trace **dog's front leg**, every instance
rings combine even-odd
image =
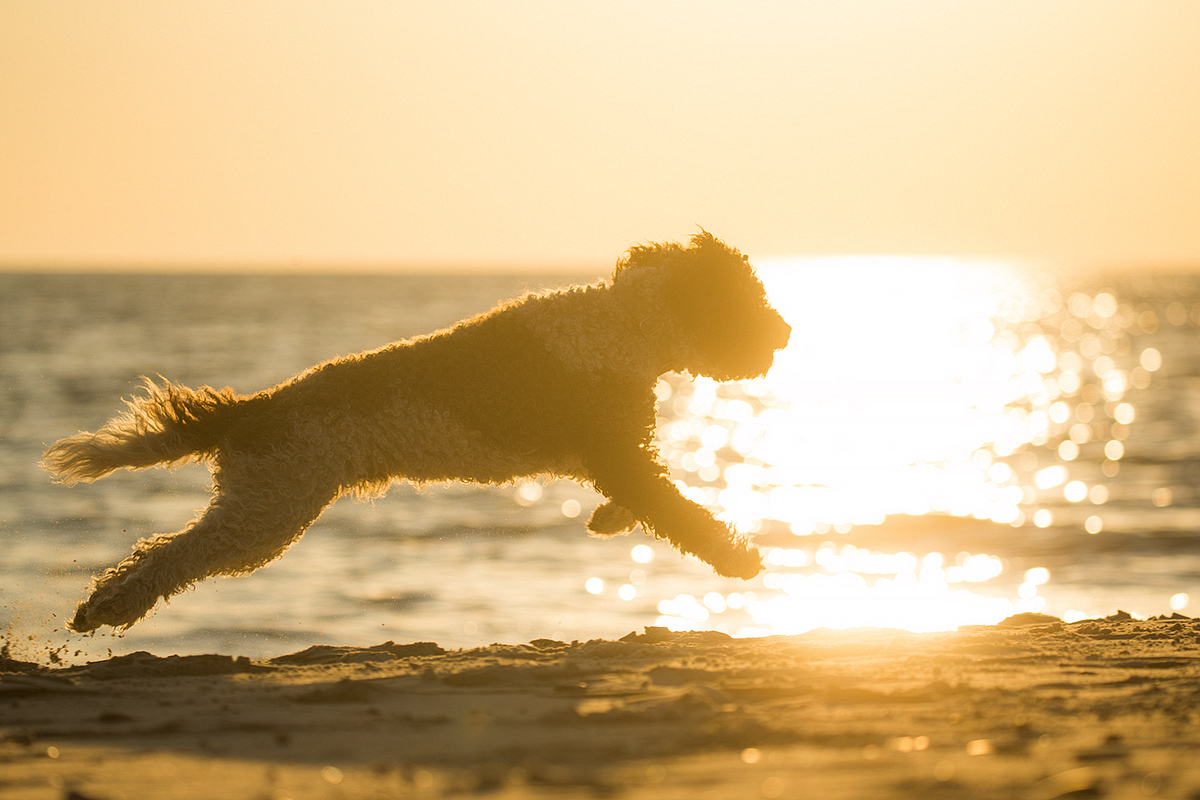
[[[719,575],[749,579],[762,570],[761,559],[756,549],[732,528],[715,518],[708,510],[684,497],[666,475],[666,469],[655,460],[652,449],[638,447],[615,453],[608,452],[585,459],[593,486],[617,505],[627,510],[654,536],[666,539],[682,552],[694,555],[709,564]]]

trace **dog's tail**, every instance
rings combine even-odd
[[[173,464],[190,460],[204,461],[214,456],[222,433],[229,426],[230,410],[241,401],[231,388],[219,390],[206,386],[193,389],[162,379],[161,385],[146,377],[142,394],[125,401],[129,411],[111,420],[94,433],[81,433],[61,439],[46,450],[41,465],[60,483],[92,482],[122,467],[138,469],[161,463]]]

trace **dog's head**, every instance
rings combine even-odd
[[[766,299],[765,290],[746,257],[703,230],[685,247],[677,243],[634,246],[618,264],[613,276],[616,285],[638,273],[659,268],[662,273],[653,290],[656,297],[648,298],[666,318],[665,325],[674,340],[669,346],[674,368],[723,381],[753,378],[765,374],[773,364],[774,353],[787,345],[792,329]]]

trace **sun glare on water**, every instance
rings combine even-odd
[[[1017,352],[996,340],[994,321],[1007,297],[1027,293],[1014,270],[999,264],[895,258],[861,258],[778,264],[763,270],[770,296],[793,327],[793,338],[760,388],[772,399],[760,418],[763,429],[753,455],[771,468],[770,517],[788,522],[795,533],[810,533],[816,524],[867,524],[881,521],[886,514],[944,512],[1010,522],[1017,518],[1020,492],[1002,488],[981,469],[976,454],[985,446],[1007,441],[1011,451],[1024,436],[1005,412],[1009,405],[1042,388],[1043,374],[1053,371],[1056,359],[1045,339],[1036,339]],[[754,527],[735,493],[721,501],[736,524]]]
[[[797,633],[820,627],[880,626],[922,631],[947,630],[966,624],[992,624],[1016,612],[1042,610],[1038,587],[1048,579],[1047,570],[1031,569],[1012,598],[982,586],[1002,573],[1002,560],[986,553],[883,553],[828,541],[858,526],[882,523],[890,515],[946,515],[1008,525],[1029,524],[1022,507],[1032,500],[1005,459],[1031,443],[1045,445],[1055,424],[1046,409],[1061,394],[1058,358],[1051,341],[1029,324],[1061,309],[1064,299],[1009,264],[945,259],[891,258],[832,258],[770,263],[759,269],[773,303],[793,327],[791,342],[766,378],[725,387],[708,380],[663,382],[658,391],[667,419],[659,430],[660,447],[683,491],[747,533],[794,534],[794,545],[763,547],[767,570],[753,590],[696,597],[684,594],[660,602],[658,624],[677,629],[712,627],[713,617],[732,607],[742,610],[751,621],[733,632],[738,635]]]

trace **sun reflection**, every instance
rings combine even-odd
[[[811,533],[819,523],[860,525],[878,522],[889,514],[953,513],[1013,522],[1020,518],[1021,490],[1008,482],[1004,464],[981,470],[975,454],[991,444],[1002,457],[1026,442],[1051,435],[1048,413],[1008,413],[1014,402],[1046,391],[1044,375],[1053,371],[1058,361],[1051,343],[1040,334],[1023,341],[992,323],[1013,291],[1014,273],[1001,265],[932,260],[875,258],[775,264],[762,269],[769,294],[793,327],[792,343],[766,379],[744,383],[733,389],[703,379],[659,392],[679,416],[661,430],[663,450],[672,468],[699,480],[682,479],[689,496],[719,506],[725,519],[753,533],[764,519],[783,520],[797,533]],[[734,451],[737,463],[717,458],[723,449]]]
[[[656,390],[664,413],[658,444],[681,491],[748,534],[785,532],[822,538],[882,522],[891,515],[946,515],[1042,529],[1070,525],[1095,535],[1105,530],[1104,519],[1092,508],[1108,501],[1105,479],[1116,476],[1137,411],[1126,396],[1131,388],[1145,388],[1163,361],[1157,348],[1133,351],[1130,334],[1152,332],[1160,324],[1153,307],[1126,303],[1114,292],[1064,294],[1048,279],[1004,263],[912,258],[835,258],[775,262],[760,269],[772,301],[793,327],[792,340],[767,378],[733,384],[667,378]],[[1043,610],[1048,571],[1033,567],[1022,580],[1008,575],[995,555],[882,553],[826,544],[768,549],[761,590],[738,593],[736,608],[751,620],[735,632],[748,635],[864,625],[933,630],[996,622],[1012,613]],[[735,608],[733,597],[710,593],[699,599],[685,593],[659,602],[659,624],[674,628],[712,627],[717,617]],[[1170,488],[1154,490],[1153,504],[1162,508],[1174,502]]]
[[[1143,394],[1167,360],[1160,348],[1143,346],[1162,324],[1200,326],[1200,302],[1158,315],[1162,299],[1108,289],[1093,294],[1063,289],[1057,278],[1001,263],[937,259],[865,258],[779,262],[760,269],[770,297],[793,327],[792,342],[766,378],[732,383],[667,375],[655,389],[660,411],[657,445],[679,490],[756,540],[764,555],[765,571],[749,583],[718,578],[700,565],[674,559],[655,560],[656,548],[644,543],[630,548],[630,572],[588,577],[583,588],[603,602],[627,603],[632,614],[657,610],[657,624],[675,630],[714,629],[745,636],[864,626],[930,631],[997,622],[1017,612],[1047,612],[1070,622],[1090,615],[1071,606],[1092,602],[1055,586],[1052,571],[1007,542],[1050,543],[1061,554],[1078,542],[1108,539],[1099,549],[1121,548],[1119,537],[1172,519],[1176,529],[1194,530],[1196,491],[1163,469],[1146,436],[1130,436],[1135,425],[1162,426],[1154,394]],[[925,535],[955,538],[958,531],[986,533],[974,552],[953,552]],[[515,503],[533,506],[555,496],[535,480],[512,488]],[[579,501],[556,499],[565,518],[582,514]],[[1175,612],[1189,604],[1186,593],[1162,596]],[[1168,349],[1172,339],[1151,340]]]
[[[984,597],[960,585],[990,581],[1002,572],[1001,560],[985,554],[962,554],[949,566],[940,553],[930,553],[921,558],[909,553],[888,554],[847,546],[839,549],[827,543],[816,550],[773,548],[766,554],[766,563],[774,567],[804,567],[817,564],[822,570],[810,573],[768,569],[762,585],[773,593],[763,598],[754,593],[731,593],[727,599],[715,591],[706,594],[701,602],[685,593],[659,603],[657,624],[676,630],[693,629],[711,621],[712,616],[733,608],[744,608],[754,622],[740,631],[740,635],[799,633],[819,627],[840,628],[864,626],[893,627],[929,631],[998,621],[1017,611],[1039,608],[1036,587],[1048,579],[1048,571],[1030,570],[1020,593],[1024,602]]]

